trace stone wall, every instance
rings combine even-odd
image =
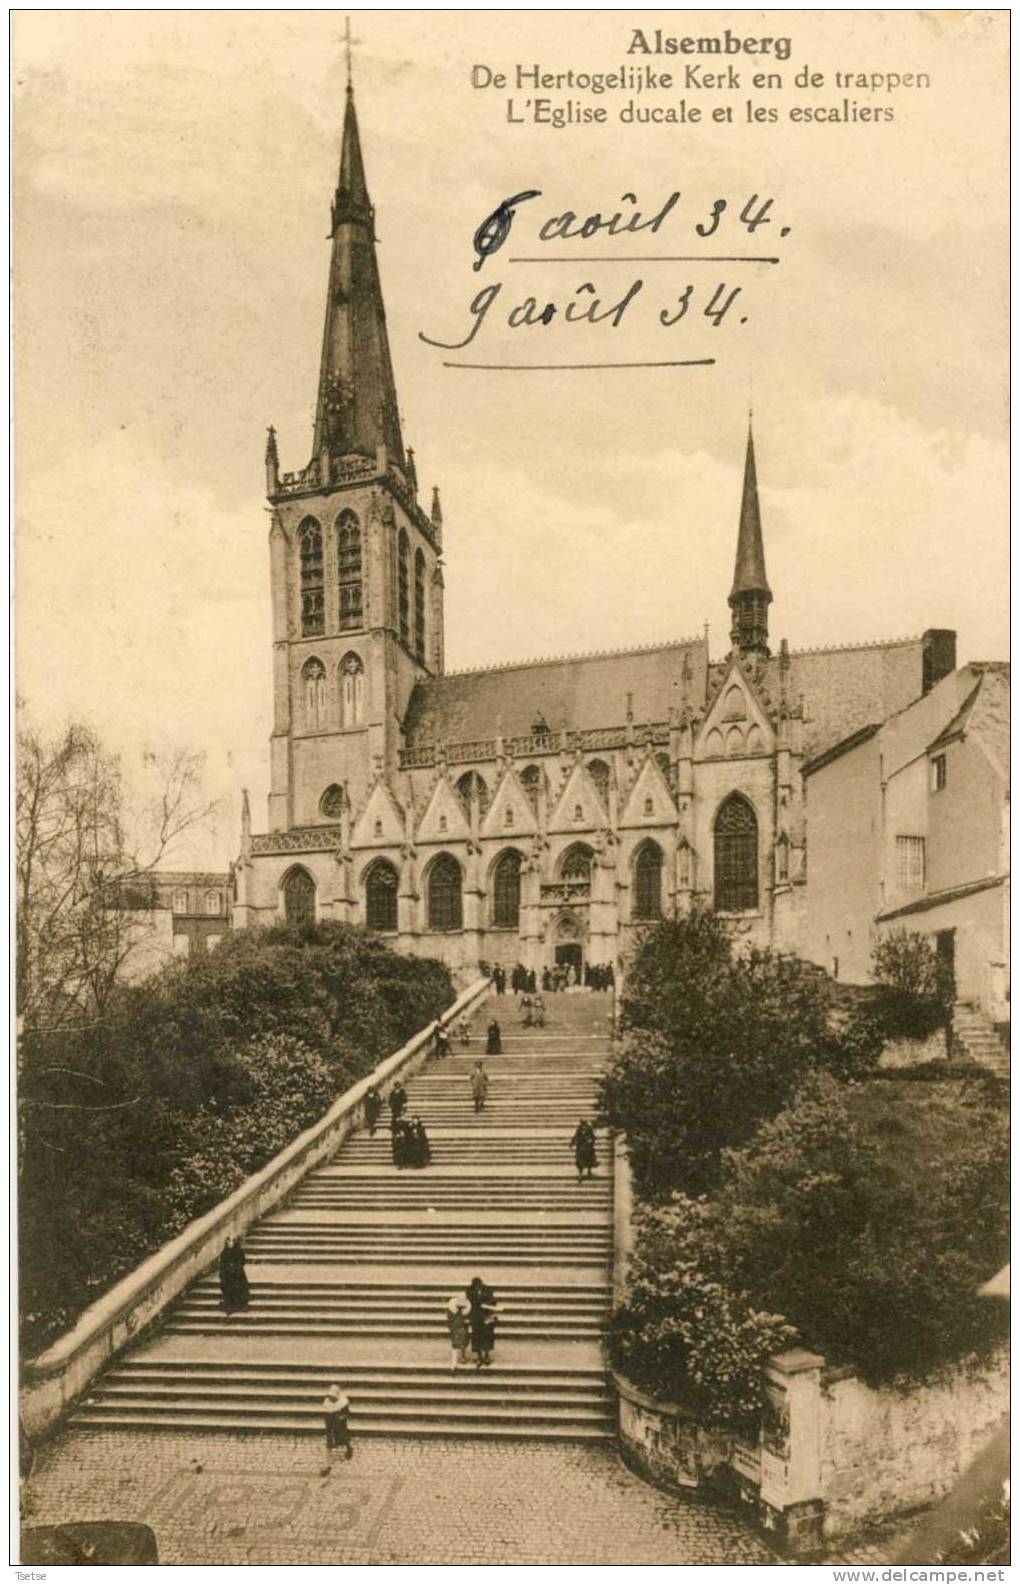
[[[906,1390],[870,1388],[850,1372],[826,1371],[822,1377],[820,1428],[820,1485],[826,1508],[824,1527],[826,1537],[839,1537],[866,1524],[931,1503],[945,1494],[986,1443],[1008,1410],[1008,1360],[1005,1348],[985,1365],[959,1364],[936,1381]]]

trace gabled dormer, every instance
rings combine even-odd
[[[405,839],[405,823],[404,812],[385,780],[380,777],[373,783],[361,808],[355,817],[352,829],[352,843],[356,848],[401,845]]]
[[[766,709],[749,675],[735,658],[727,668],[720,688],[712,701],[695,740],[695,759],[756,757],[774,753],[775,735]]]
[[[570,770],[563,787],[554,800],[547,829],[552,834],[605,828],[608,818],[606,807],[585,764],[579,758]]]
[[[675,824],[677,819],[677,809],[662,771],[653,754],[649,750],[640,766],[632,786],[624,799],[619,824],[623,828],[658,827]]]
[[[443,843],[453,841],[468,841],[471,837],[470,823],[462,802],[453,788],[447,774],[444,770],[437,778],[423,814],[418,824],[416,839],[418,843]]]
[[[537,830],[537,823],[532,804],[513,765],[509,765],[498,784],[490,806],[481,825],[481,836],[486,837],[527,838],[533,836]]]

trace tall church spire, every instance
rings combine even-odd
[[[405,461],[375,248],[374,213],[367,189],[352,88],[348,80],[339,176],[331,213],[332,248],[313,448],[313,456],[337,458],[352,453],[374,458],[380,446],[403,468]]]
[[[752,428],[749,421],[743,488],[734,577],[729,599],[732,614],[731,641],[735,652],[768,655],[768,606],[772,599],[766,575]]]

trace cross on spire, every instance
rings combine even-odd
[[[348,93],[353,93],[352,74],[352,46],[354,42],[351,31],[350,17],[348,15],[345,19],[344,39],[347,86]]]

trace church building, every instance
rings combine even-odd
[[[742,499],[734,502],[735,572],[729,595],[730,651],[713,660],[705,639],[447,673],[444,664],[443,524],[438,491],[422,506],[412,451],[403,440],[353,95],[348,86],[339,177],[331,211],[331,257],[312,456],[300,472],[281,472],[273,430],[265,450],[270,526],[274,712],[268,830],[254,833],[245,795],[240,858],[234,868],[234,926],[331,919],[369,925],[402,951],[440,957],[466,976],[482,962],[533,967],[618,963],[636,928],[705,900],[755,943],[797,951],[802,930],[806,865],[803,765],[862,726],[904,708],[955,667],[955,634],[944,629],[896,642],[807,651],[769,648],[770,604],[752,434],[747,434]]]

